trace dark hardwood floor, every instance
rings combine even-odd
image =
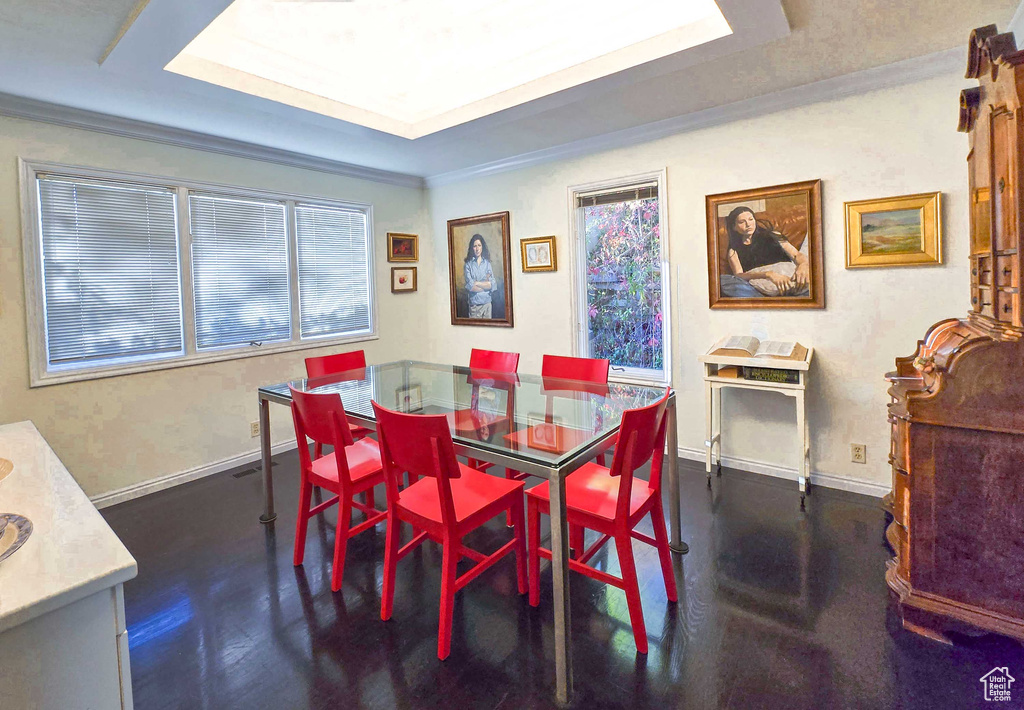
[[[294,452],[275,457],[278,521],[266,527],[257,522],[262,506],[260,475],[223,473],[104,510],[105,518],[139,562],[139,576],[124,586],[134,697],[138,710],[262,708],[554,708],[553,635],[550,568],[542,561],[542,600],[537,610],[515,592],[514,564],[510,556],[465,588],[457,597],[452,654],[445,663],[436,659],[440,550],[428,544],[399,563],[394,618],[385,624],[379,617],[384,525],[350,542],[342,592],[329,591],[334,512],[311,524],[304,567],[291,566],[298,487],[297,457]],[[874,499],[817,487],[801,513],[795,483],[728,470],[708,491],[702,468],[681,461],[683,534],[692,552],[674,560],[681,599],[667,604],[655,550],[635,542],[650,649],[648,656],[636,655],[623,592],[575,574],[570,577],[576,708],[916,708],[927,709],[986,707],[979,678],[998,664],[1022,683],[1012,694],[1024,700],[1024,648],[999,637],[965,638],[952,648],[903,632],[893,620],[884,579],[883,515]],[[470,545],[488,553],[508,538],[501,517],[468,539]],[[612,545],[596,559],[611,572],[619,571]]]

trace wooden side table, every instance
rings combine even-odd
[[[721,429],[722,417],[721,394],[723,388],[749,389],[776,392],[794,399],[796,405],[797,425],[801,438],[801,453],[798,471],[798,479],[802,508],[808,491],[807,481],[810,463],[809,432],[805,406],[806,379],[813,353],[813,348],[806,348],[803,358],[773,358],[740,356],[709,353],[699,358],[704,365],[704,375],[706,406],[706,434],[705,445],[708,486],[711,486],[712,461],[717,446],[717,474],[721,476]],[[798,379],[796,383],[747,379],[742,376],[744,367],[752,367],[796,371]],[[720,368],[735,367],[741,372],[737,378],[719,375]]]

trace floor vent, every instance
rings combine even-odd
[[[242,470],[232,474],[233,478],[239,479],[252,474],[256,473],[261,470],[261,466],[256,468],[251,468]],[[272,468],[277,465],[277,462],[273,461],[271,463]]]

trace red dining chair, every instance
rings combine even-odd
[[[364,350],[357,350],[349,352],[339,353],[323,356],[305,358],[305,365],[308,379],[317,378],[353,370],[365,369],[366,365]],[[370,434],[372,430],[350,422],[349,426],[354,439],[358,440]],[[314,457],[319,458],[322,454],[322,447],[318,442],[315,446]],[[366,504],[373,508],[372,491]]]
[[[556,379],[601,384],[607,384],[610,365],[609,359],[562,356],[543,354],[541,373],[544,378]],[[582,552],[583,530],[570,530],[570,547],[578,554]],[[506,478],[521,480],[528,478],[529,474],[506,469]],[[597,460],[600,465],[605,465],[604,453],[598,455]],[[608,449],[613,446],[615,442],[615,437],[608,443]]]
[[[473,348],[471,352],[469,366],[472,370],[487,370],[500,373],[513,374],[517,372],[520,354],[500,351],[496,351]],[[468,459],[468,466],[484,472],[495,464],[473,459]]]
[[[569,525],[601,532],[601,538],[588,549],[569,561],[569,569],[624,590],[638,653],[647,653],[648,646],[632,544],[633,538],[651,545],[658,550],[668,599],[674,603],[677,598],[661,498],[661,479],[666,431],[666,409],[668,392],[664,397],[652,405],[623,412],[619,433],[620,446],[616,448],[610,469],[591,461],[567,477],[565,498]],[[551,551],[540,547],[540,514],[550,514],[549,483],[545,482],[526,491],[529,529],[529,564],[530,602],[533,607],[539,605],[539,558],[551,559]],[[617,577],[586,564],[608,540],[614,540],[622,577]],[[654,531],[654,539],[634,530],[647,513],[651,515]],[[650,481],[634,478],[634,472],[650,460]]]
[[[336,394],[307,393],[291,388],[292,412],[300,462],[300,498],[293,559],[294,566],[303,564],[305,543],[309,519],[334,504],[339,505],[331,580],[332,591],[341,589],[348,539],[372,527],[386,517],[386,512],[374,510],[371,503],[364,505],[353,500],[358,493],[368,494],[384,479],[378,443],[369,438],[354,441],[340,396]],[[333,446],[333,451],[325,456],[310,459],[307,437],[317,443]],[[313,485],[332,491],[335,496],[310,508]],[[350,528],[353,507],[366,514],[366,520]]]
[[[498,351],[484,350],[473,348],[471,352],[469,367],[473,369],[482,369],[505,373],[516,373],[520,356],[518,353],[513,353]]]
[[[523,509],[523,484],[484,474],[457,461],[447,418],[443,415],[409,415],[388,410],[373,402],[384,470],[388,520],[380,617],[386,621],[392,616],[397,562],[428,538],[443,545],[442,574],[437,658],[444,660],[450,654],[454,594],[511,551],[515,553],[518,590],[521,595],[527,591],[525,536]],[[514,538],[492,554],[485,555],[463,545],[462,537],[504,511],[509,511],[515,521]],[[412,524],[415,533],[412,540],[399,548],[400,522]],[[478,563],[459,577],[456,570],[460,557],[466,557]],[[404,471],[414,482],[400,492],[399,484]]]

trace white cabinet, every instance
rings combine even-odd
[[[137,563],[107,525],[31,422],[23,422],[0,427],[0,456],[14,462],[14,469],[0,487],[0,513],[15,513],[32,520],[34,530],[22,548],[0,564],[0,698],[4,707],[48,710],[133,708],[122,584],[137,575]]]

